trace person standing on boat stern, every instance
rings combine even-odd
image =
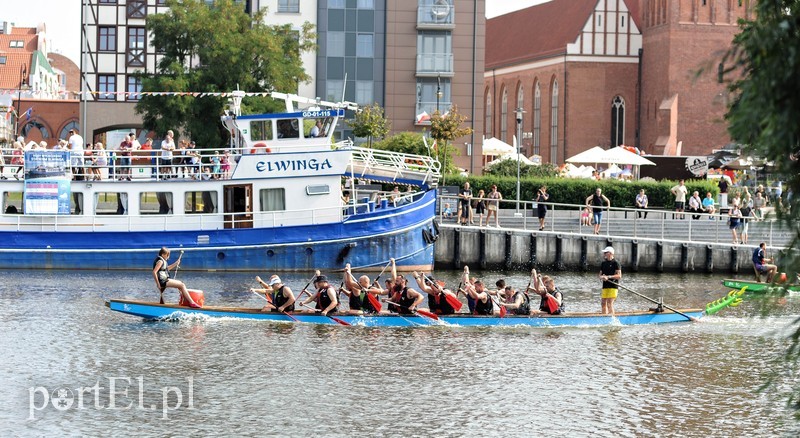
[[[752,258],[755,270],[762,274],[767,274],[766,283],[772,283],[774,276],[777,272],[777,267],[774,263],[774,258],[766,258],[766,246],[765,242],[761,242],[758,248],[755,249]]]
[[[370,286],[370,278],[363,274],[357,281],[352,274],[350,264],[345,264],[344,287],[343,291],[349,298],[349,309],[347,313],[355,315],[370,314],[375,314],[381,312],[381,304],[376,296],[385,293],[378,285]]]
[[[610,207],[610,201],[602,192],[601,188],[596,188],[595,194],[589,196],[586,200],[586,206],[593,208],[594,233],[596,236],[600,232],[602,216],[603,206],[604,201],[609,209]]]
[[[618,293],[618,283],[622,277],[621,266],[618,261],[614,258],[615,252],[613,247],[609,246],[603,249],[603,256],[604,260],[601,264],[599,276],[602,281],[601,304],[601,313],[614,315],[614,309],[613,305]]]
[[[184,283],[170,277],[169,271],[174,269],[181,264],[181,256],[174,263],[169,264],[170,251],[167,247],[162,247],[153,263],[153,277],[161,296],[160,303],[164,304],[163,295],[166,288],[177,288],[191,308],[200,308],[201,306],[194,302],[187,289]]]
[[[327,317],[328,313],[334,313],[338,311],[338,295],[334,287],[330,285],[325,275],[318,275],[313,282],[317,290],[314,294],[302,302],[301,305],[307,305],[312,301],[316,301],[316,311]]]
[[[266,294],[269,290],[273,291],[270,295],[271,301],[266,304],[260,311],[285,312],[294,312],[295,308],[294,304],[296,299],[291,289],[283,283],[278,275],[272,275],[269,280],[269,282],[265,282],[258,276],[255,277],[256,281],[260,283],[265,288],[264,293]]]
[[[457,312],[455,309],[448,301],[448,295],[451,299],[459,300],[452,291],[445,289],[443,284],[441,285],[432,277],[414,271],[413,274],[421,291],[428,295],[428,306],[430,311],[438,315],[451,315]]]

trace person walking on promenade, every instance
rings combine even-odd
[[[499,203],[502,198],[501,194],[498,190],[496,185],[492,185],[491,190],[487,196],[489,199],[487,207],[487,212],[486,223],[487,227],[490,226],[490,222],[492,215],[494,215],[495,221],[495,226],[499,228],[499,220],[498,216],[499,208]]]
[[[681,213],[680,215],[677,215],[677,219],[684,219],[685,215],[681,214],[685,211],[686,197],[688,190],[685,185],[685,182],[682,178],[677,185],[671,188],[671,192],[675,197],[675,202],[674,206],[676,212]]]
[[[544,230],[545,224],[545,220],[548,209],[546,203],[549,199],[550,196],[547,192],[547,186],[543,184],[539,189],[534,199],[537,205],[537,216],[539,220],[539,231]]]
[[[602,208],[604,201],[608,209],[611,206],[610,201],[602,192],[601,188],[597,188],[594,194],[586,198],[586,206],[593,208],[594,234],[598,235],[600,231],[601,227],[602,216],[603,208]]]
[[[729,210],[728,226],[731,231],[733,240],[733,244],[738,244],[738,240],[737,229],[739,226],[741,218],[741,212],[739,208],[738,203],[734,203]]]
[[[604,260],[601,264],[599,276],[602,281],[601,304],[601,313],[614,315],[614,302],[618,293],[618,282],[622,279],[621,266],[618,261],[614,258],[615,252],[613,247],[609,246],[603,249],[603,256]]]
[[[645,220],[647,217],[648,199],[647,195],[645,193],[645,189],[640,189],[639,194],[636,195],[635,201],[635,205],[636,209],[644,210],[644,212],[640,211],[637,212],[637,217],[641,219],[643,214]]]

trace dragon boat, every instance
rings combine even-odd
[[[771,288],[781,289],[788,292],[800,292],[800,284],[770,283],[766,283],[749,280],[735,279],[724,279],[721,281],[724,287],[738,289],[745,288],[746,293],[766,293]]]
[[[728,295],[708,305],[703,309],[680,309],[664,310],[660,308],[631,312],[618,312],[614,315],[595,313],[567,313],[559,315],[539,314],[528,315],[482,316],[467,314],[439,315],[419,312],[411,315],[391,314],[376,314],[352,315],[340,313],[327,316],[314,313],[287,313],[265,312],[252,308],[207,306],[198,309],[172,304],[162,304],[142,301],[113,299],[106,302],[107,307],[114,311],[143,318],[147,320],[177,320],[200,317],[219,318],[233,318],[281,323],[300,323],[330,325],[381,327],[451,326],[457,327],[496,326],[561,327],[583,327],[617,325],[633,325],[675,323],[697,320],[704,316],[714,314],[727,307],[737,306],[741,301],[741,291],[731,291]]]
[[[35,150],[25,151],[26,176],[21,181],[10,178],[0,181],[3,206],[0,216],[0,269],[149,269],[158,250],[163,246],[184,251],[182,270],[228,271],[341,269],[346,262],[363,271],[380,270],[393,256],[400,271],[431,270],[434,262],[433,243],[439,235],[434,221],[437,183],[441,175],[439,162],[431,157],[355,147],[351,141],[335,141],[334,132],[338,122],[357,106],[347,102],[334,103],[271,92],[273,98],[285,101],[285,113],[242,115],[240,109],[245,92],[230,92],[229,106],[220,119],[232,138],[228,147],[200,150],[202,163],[194,166],[211,167],[218,155],[224,158],[223,172],[207,179],[197,171],[188,177],[174,178],[176,165],[162,162],[160,149],[132,151],[130,168],[116,164],[104,169],[100,180],[82,180],[71,171],[77,160],[69,151]],[[381,190],[383,183],[410,188],[398,195]]]

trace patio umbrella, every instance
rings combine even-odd
[[[655,165],[655,163],[641,156],[631,152],[621,147],[614,147],[603,152],[601,159],[596,162],[601,163],[624,165],[635,165],[639,166],[644,165]]]
[[[498,156],[511,153],[514,153],[515,150],[513,146],[493,137],[488,139],[484,140],[482,150],[482,154],[487,155]]]
[[[598,159],[602,157],[605,150],[599,146],[596,146],[592,148],[575,155],[565,160],[570,163],[598,163],[603,162]]]
[[[511,161],[515,162],[519,159],[520,164],[531,165],[535,165],[535,163],[531,161],[526,157],[522,154],[516,154],[512,153],[510,154],[506,154],[486,164],[487,167],[491,166],[498,163],[502,161]]]

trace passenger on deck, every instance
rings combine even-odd
[[[761,242],[758,248],[754,250],[752,259],[753,261],[754,267],[760,274],[767,274],[766,282],[771,284],[777,271],[777,267],[774,263],[774,258],[766,258],[766,246],[765,242]]]
[[[170,277],[169,271],[175,269],[180,266],[181,256],[174,263],[169,264],[170,251],[167,247],[162,247],[153,264],[153,276],[160,294],[160,303],[164,304],[163,294],[166,288],[177,288],[185,300],[189,303],[189,307],[196,308],[202,307],[193,301],[184,283],[175,279]]]
[[[474,282],[469,280],[469,271],[466,265],[462,278],[467,296],[473,300],[474,300],[474,309],[472,309],[473,313],[477,315],[493,315],[495,311],[493,302],[489,294],[486,290],[483,281],[479,279],[474,280]]]
[[[264,282],[258,275],[254,278],[265,288],[260,290],[252,289],[256,292],[263,292],[266,296],[270,290],[269,301],[260,311],[285,312],[294,312],[296,299],[292,291],[288,286],[284,285],[278,275],[272,275],[268,282]]]
[[[540,274],[534,274],[534,285],[531,289],[539,295],[541,296],[541,299],[538,311],[542,313],[547,313],[553,315],[558,315],[564,312],[563,293],[555,286],[554,279],[548,276],[543,276]],[[551,300],[550,296],[557,304],[557,308],[553,311],[548,303]]]
[[[614,259],[615,251],[613,247],[609,246],[603,249],[604,260],[601,264],[599,276],[602,281],[601,306],[601,313],[614,315],[614,309],[613,305],[618,293],[618,282],[622,279],[621,266],[618,261]]]
[[[349,309],[346,313],[356,315],[369,314],[373,314],[381,312],[381,304],[377,297],[386,292],[377,285],[370,286],[370,279],[367,275],[362,275],[357,282],[352,274],[350,264],[345,264],[344,287],[343,291],[349,298]]]
[[[427,276],[424,273],[420,274],[415,271],[413,274],[421,291],[428,294],[428,306],[431,312],[440,315],[451,315],[456,312],[455,308],[448,302],[448,298],[458,300],[455,294],[448,289],[444,288],[444,284],[439,284],[433,277]]]
[[[316,302],[316,306],[315,311],[324,315],[337,312],[338,302],[337,296],[338,294],[333,286],[330,285],[325,275],[318,275],[314,281],[315,293],[301,303],[302,307],[313,301]]]

